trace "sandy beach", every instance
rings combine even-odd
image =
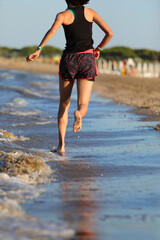
[[[135,107],[136,108],[132,111],[135,113],[149,116],[145,118],[145,120],[154,121],[159,121],[160,119],[160,79],[158,78],[150,78],[128,77],[122,77],[120,76],[100,74],[97,78],[97,79],[96,83],[94,87],[94,91],[104,97],[114,99],[116,103],[120,104],[124,104]]]
[[[120,76],[103,74],[99,74],[94,85],[93,91],[98,94],[106,98],[110,98],[114,100],[118,104],[125,104],[136,108],[132,112],[143,115],[147,115],[149,117],[145,117],[145,120],[154,121],[160,121],[160,78],[148,78],[132,77],[128,76],[124,77]],[[57,74],[58,72],[58,65],[53,64],[49,63],[43,63],[36,61],[32,63],[28,63],[23,59],[6,59],[0,58],[0,68],[15,69],[25,71],[38,73]]]

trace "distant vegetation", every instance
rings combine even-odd
[[[127,47],[119,46],[118,47],[108,48],[104,50],[101,54],[101,56],[107,60],[120,60],[124,59],[129,58],[139,59],[145,61],[160,61],[160,52],[152,50],[146,49],[132,49]],[[25,57],[36,50],[37,46],[29,46],[21,49],[17,49],[4,47],[0,47],[0,56],[3,57],[11,58],[12,57]],[[45,46],[41,54],[41,56],[51,58],[58,54],[60,55],[62,54],[62,50],[61,49],[50,46]]]
[[[152,50],[146,49],[132,49],[127,47],[123,47],[119,46],[120,47],[115,47],[107,49],[106,49],[100,54],[107,60],[121,60],[127,58],[142,59],[144,61],[160,61],[160,52]]]
[[[17,49],[4,47],[0,47],[0,57],[5,57],[9,58],[14,57],[26,57],[30,54],[34,52],[37,48],[37,46],[27,46],[29,47],[25,47],[21,49]],[[50,46],[46,46],[43,50],[41,54],[42,56],[51,58],[58,54],[60,55],[62,54],[62,50],[61,49]]]

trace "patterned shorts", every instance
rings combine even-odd
[[[76,80],[74,79],[81,80],[86,80],[95,81],[95,77],[97,76],[97,68],[96,64],[95,55],[94,56],[93,51],[92,49],[84,52],[76,53],[63,53],[60,63],[59,68],[59,76],[64,80]]]

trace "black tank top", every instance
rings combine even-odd
[[[64,52],[71,53],[73,53],[85,51],[91,49],[93,49],[92,29],[92,23],[86,20],[84,14],[84,6],[82,6],[80,7],[70,8],[70,9],[74,14],[74,22],[69,25],[63,25],[64,30],[66,39],[66,46]]]

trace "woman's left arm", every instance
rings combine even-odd
[[[60,27],[63,23],[63,13],[58,13],[60,14],[57,14],[55,21],[52,26],[47,32],[39,45],[39,47],[40,47],[43,48],[49,41],[54,35],[56,32]],[[29,55],[26,59],[27,62],[31,62],[37,58],[38,58],[42,50],[43,49],[40,49],[38,48],[35,52]]]
[[[105,34],[104,38],[102,40],[98,46],[94,51],[94,52],[96,59],[98,59],[100,55],[100,49],[103,49],[111,39],[113,37],[113,33],[112,31],[105,21],[101,18],[99,14],[93,10],[92,9],[93,16],[93,20],[101,29]]]

